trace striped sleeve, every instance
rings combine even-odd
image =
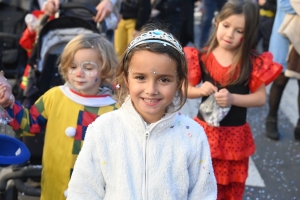
[[[16,134],[24,136],[29,135],[35,134],[41,132],[41,130],[45,129],[46,124],[47,122],[47,118],[45,112],[44,106],[43,97],[39,98],[35,103],[29,110],[21,105],[18,101],[14,104],[13,109],[9,108],[7,108],[9,115],[14,119],[9,123],[16,132]]]

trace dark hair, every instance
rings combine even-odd
[[[259,23],[259,9],[257,3],[252,0],[229,0],[223,7],[220,12],[216,19],[216,23],[218,24],[222,21],[233,15],[237,15],[242,14],[245,16],[245,25],[243,39],[239,47],[238,48],[237,53],[230,68],[228,72],[228,80],[226,81],[226,85],[231,85],[239,83],[248,83],[252,69],[252,57],[257,56],[253,50],[254,49],[255,41]],[[218,25],[215,29],[208,42],[207,54],[211,52],[215,48],[218,46],[218,41],[216,36]]]
[[[128,80],[128,74],[129,64],[133,56],[136,52],[144,50],[156,53],[165,54],[167,55],[175,61],[177,65],[176,69],[178,78],[178,87],[179,87],[177,95],[179,98],[179,107],[177,111],[183,106],[186,101],[187,95],[187,65],[185,57],[179,51],[168,45],[165,46],[160,43],[151,42],[142,44],[135,47],[129,52],[126,57],[127,49],[123,54],[118,66],[116,75],[117,79],[117,84],[121,87],[117,91],[118,98],[121,105],[129,93],[126,83]],[[138,36],[149,31],[153,30],[158,29],[159,25],[157,24],[146,24],[140,32]],[[161,30],[168,33],[166,30],[160,29]]]

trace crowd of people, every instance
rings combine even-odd
[[[46,130],[42,166],[41,199],[171,199],[242,199],[248,174],[249,157],[255,152],[255,145],[250,126],[246,120],[247,108],[264,106],[267,101],[266,86],[272,82],[269,100],[270,109],[266,121],[266,136],[275,140],[279,139],[277,116],[281,96],[289,78],[297,78],[300,89],[300,67],[296,66],[300,61],[300,45],[295,38],[300,31],[295,24],[300,22],[299,0],[214,0],[201,0],[203,10],[199,36],[193,34],[191,27],[194,1],[126,0],[89,1],[97,10],[96,16],[91,16],[76,10],[77,15],[95,24],[118,16],[114,29],[114,38],[107,38],[104,34],[92,33],[80,34],[68,42],[59,58],[59,71],[66,84],[52,88],[42,95],[31,107],[27,108],[14,99],[10,85],[0,73],[0,105],[5,108],[13,120],[9,123],[17,134],[26,136],[40,133],[44,129]],[[202,98],[198,114],[193,119],[180,114],[179,110],[185,103],[187,98]],[[48,16],[54,16],[59,9],[60,0],[47,0],[41,8]],[[200,37],[201,44],[199,49],[187,45],[195,37]],[[294,133],[295,140],[300,140],[300,119]],[[259,50],[258,46],[261,39],[263,48]],[[32,30],[24,30],[28,34]],[[71,1],[82,3],[80,0]],[[34,39],[30,39],[31,46]]]

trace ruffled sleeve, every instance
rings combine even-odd
[[[188,68],[188,81],[191,85],[195,86],[200,83],[202,77],[202,73],[200,68],[199,55],[199,51],[196,49],[198,48],[190,47],[185,47],[183,48],[187,62]]]
[[[279,64],[275,62],[273,62],[273,55],[269,52],[265,52],[261,54],[261,55],[254,59],[253,66],[253,68],[249,84],[249,89],[250,87],[251,92],[255,92],[263,83],[267,85],[276,79],[282,72],[283,67]]]

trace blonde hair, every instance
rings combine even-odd
[[[145,43],[137,46],[131,50],[127,55],[127,49],[124,53],[120,62],[118,66],[117,71],[116,78],[117,76],[117,82],[119,89],[116,90],[118,97],[119,103],[122,104],[129,93],[128,87],[126,83],[128,83],[128,78],[129,72],[128,74],[129,65],[134,54],[139,51],[148,51],[161,54],[165,54],[175,61],[177,66],[176,69],[178,81],[178,85],[177,98],[179,98],[179,108],[175,110],[177,111],[183,106],[186,101],[187,95],[187,83],[188,85],[187,76],[187,65],[185,57],[177,50],[175,48],[168,45],[164,46],[163,44],[154,42],[148,42],[150,43]],[[138,36],[146,32],[157,29],[157,25],[148,24],[143,27]],[[168,31],[162,30],[166,33]]]
[[[96,33],[88,33],[86,34],[81,34],[72,39],[66,46],[63,51],[60,58],[60,62],[59,69],[60,73],[65,80],[68,81],[68,69],[73,61],[76,52],[81,49],[93,49],[98,52],[99,59],[102,63],[102,66],[99,66],[101,70],[102,79],[102,83],[107,84],[111,84],[115,77],[115,74],[118,62],[114,48],[111,42],[108,41],[105,37],[100,35]]]

